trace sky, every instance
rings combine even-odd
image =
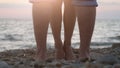
[[[29,4],[29,0],[0,0],[0,18],[32,18],[32,10],[31,6],[32,6],[30,2]],[[115,19],[119,19],[120,17],[120,0],[98,0],[99,7],[98,5],[97,10],[97,18],[108,18],[109,19],[110,18]]]

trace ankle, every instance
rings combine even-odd
[[[55,47],[56,49],[60,49],[64,47],[63,46],[62,42],[55,42]]]
[[[79,58],[88,58],[89,56],[89,52],[80,52],[79,54]]]

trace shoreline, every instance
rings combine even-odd
[[[18,50],[31,49],[35,49],[36,48],[34,44],[34,48],[33,46],[29,47],[24,48],[26,47],[20,48],[16,48],[4,49],[0,50],[0,52],[4,52],[14,50]],[[113,46],[111,45],[100,45],[94,46],[96,45],[91,45],[90,48],[92,49],[96,49],[109,48]],[[48,51],[50,49],[54,49],[54,46],[50,46],[52,45],[48,46],[47,47]],[[78,49],[79,47],[79,45],[74,45],[72,46],[74,49]],[[54,44],[53,43],[53,45],[54,45]]]

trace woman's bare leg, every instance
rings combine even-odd
[[[51,24],[53,36],[55,41],[56,55],[56,59],[64,59],[64,55],[63,46],[61,38],[61,31],[62,17],[62,7],[61,9],[62,5],[62,0],[57,0],[57,2],[53,5],[53,9],[51,17]]]
[[[91,39],[93,32],[95,23],[96,11],[96,7],[81,7],[77,6],[79,7],[76,6],[76,12],[77,10],[76,14],[77,13],[79,28],[80,36],[80,40],[81,40],[79,52],[80,52],[79,57],[80,58],[88,58],[89,56],[89,52]]]
[[[73,5],[72,6],[72,1],[70,0],[64,0],[65,9],[64,10],[64,21],[63,19],[64,23],[64,33],[65,31],[64,38],[65,38],[64,43],[65,59],[68,60],[73,60],[75,58],[72,51],[71,44],[71,40],[73,32],[73,31],[75,24],[76,17],[75,14],[75,9]]]
[[[36,58],[34,58],[41,61],[45,61],[46,59],[46,44],[47,34],[48,26],[50,18],[50,13],[51,9],[50,5],[51,6],[49,3],[45,3],[43,2],[41,3],[34,3],[33,6],[33,19],[34,29],[35,37],[37,45],[37,49]]]

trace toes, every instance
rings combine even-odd
[[[64,59],[65,58],[65,54],[62,48],[61,50],[57,50],[56,53],[55,57],[56,55],[56,59]]]

